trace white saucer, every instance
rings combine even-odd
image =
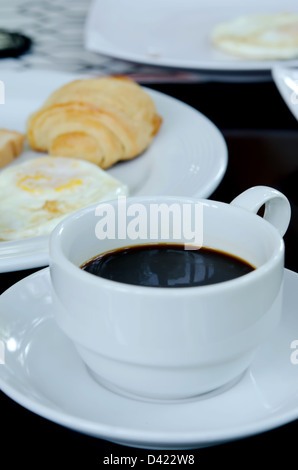
[[[71,343],[57,327],[53,318],[51,291],[48,267],[24,279],[0,296],[0,337],[5,346],[5,363],[0,366],[0,385],[3,392],[28,409],[48,419],[77,431],[120,444],[151,449],[187,449],[213,445],[263,432],[297,419],[298,415],[298,365],[292,360],[294,356],[293,341],[298,340],[298,274],[285,270],[285,296],[282,322],[277,332],[257,353],[251,367],[234,386],[220,394],[203,399],[180,403],[148,403],[117,395],[96,383],[87,372]]]

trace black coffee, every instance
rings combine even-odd
[[[256,269],[243,260],[229,254],[204,247],[197,250],[185,250],[184,245],[164,244],[150,245],[143,245],[131,246],[114,250],[100,255],[85,263],[81,268],[97,276],[122,283],[144,286],[159,287],[183,287],[202,286],[227,281],[244,275]]]

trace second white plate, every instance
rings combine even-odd
[[[298,60],[280,61],[274,60],[250,60],[226,54],[216,49],[211,43],[210,38],[211,32],[217,24],[228,21],[242,15],[279,13],[284,11],[298,13],[297,3],[292,0],[284,0],[281,5],[280,0],[252,0],[248,1],[230,0],[224,2],[220,0],[211,0],[207,2],[203,0],[142,0],[127,0],[123,3],[116,0],[94,0],[90,9],[85,28],[85,46],[92,51],[115,57],[140,63],[158,66],[191,69],[198,71],[213,80],[263,80],[265,76],[270,80],[270,69],[279,63],[284,64],[298,65]]]
[[[155,101],[158,112],[163,118],[162,126],[151,146],[141,155],[133,160],[117,164],[107,172],[129,186],[130,195],[165,195],[207,197],[214,191],[220,182],[226,170],[228,157],[226,143],[221,133],[211,121],[195,109],[173,98],[158,92],[146,89]],[[5,85],[5,102],[0,119],[0,128],[6,128],[24,132],[26,121],[30,113],[39,108],[50,93],[63,84],[68,82],[76,77],[67,74],[31,71],[15,73],[0,73],[0,79]],[[0,242],[0,272],[4,272],[43,266],[48,265],[48,236],[43,236],[15,242]],[[39,154],[28,149],[16,161],[16,163],[29,159],[36,158]]]

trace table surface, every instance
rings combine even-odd
[[[282,100],[273,82],[249,83],[220,83],[205,82],[198,79],[197,82],[185,83],[154,83],[143,80],[145,85],[175,97],[189,104],[200,111],[212,120],[222,132],[228,145],[229,157],[228,169],[221,183],[210,198],[229,202],[242,191],[251,186],[262,184],[272,186],[280,190],[289,198],[292,208],[292,219],[285,238],[286,254],[285,264],[288,269],[298,272],[298,154],[298,129],[296,121]],[[143,459],[149,454],[180,454],[195,455],[195,464],[202,468],[225,463],[233,468],[238,468],[238,451],[244,457],[248,465],[254,465],[256,461],[270,465],[280,456],[284,465],[296,462],[296,446],[298,427],[298,420],[273,430],[255,436],[209,448],[186,451],[149,451],[121,446],[75,432],[36,415],[17,404],[1,392],[0,396],[1,416],[1,464],[18,463],[35,465],[47,462],[51,464],[66,463],[70,464],[84,462],[88,464],[101,465],[105,457],[113,456],[136,456]],[[147,68],[108,58],[89,56],[86,60],[85,71],[102,69],[114,73],[116,69],[128,73],[150,73]],[[6,59],[0,62],[0,79],[1,69],[40,68],[37,58],[39,53],[32,52],[20,59]],[[19,26],[11,12],[27,11],[31,8],[29,2],[14,0],[6,10],[8,27]],[[0,274],[0,293],[13,284],[35,270]],[[0,5],[0,27],[3,27],[3,18]],[[76,63],[69,71],[79,71]],[[53,64],[53,60],[43,66],[51,68]],[[36,14],[38,2],[32,2]]]

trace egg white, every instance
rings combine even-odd
[[[45,156],[16,165],[7,168],[0,173],[0,240],[9,241],[42,235],[50,233],[59,221],[69,214],[92,203],[115,198],[120,195],[128,195],[127,187],[94,164],[81,160],[69,158]]]
[[[290,13],[276,13],[272,14],[252,15],[245,15],[235,18],[228,22],[218,24],[213,30],[211,34],[211,40],[213,45],[225,52],[232,55],[249,59],[264,60],[292,59],[298,57],[298,14]]]

